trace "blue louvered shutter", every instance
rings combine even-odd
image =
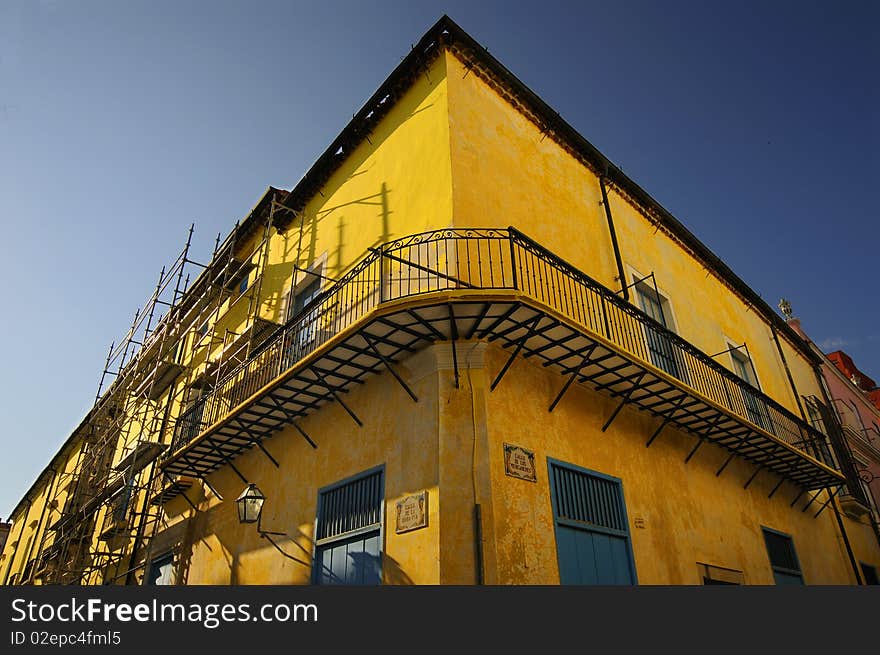
[[[562,584],[635,584],[636,582],[622,489],[619,481],[559,463],[551,462],[550,476],[556,532],[560,580]]]

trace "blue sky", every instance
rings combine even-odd
[[[844,348],[867,375],[880,379],[880,313],[876,289],[877,209],[867,190],[880,187],[877,71],[880,54],[876,32],[880,11],[876,2],[540,2],[186,2],[5,0],[0,6],[0,273],[6,281],[1,323],[7,363],[0,379],[2,459],[0,516],[5,517],[93,402],[106,351],[154,286],[160,268],[181,250],[189,223],[196,222],[194,255],[206,259],[216,237],[248,212],[269,184],[290,189],[430,25],[446,12],[705,242],[772,306],[785,295],[814,341],[830,349]]]

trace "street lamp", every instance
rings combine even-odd
[[[266,497],[259,489],[255,483],[250,483],[242,493],[236,500],[238,515],[240,523],[258,523],[261,515],[262,507]]]
[[[266,539],[284,556],[308,566],[309,564],[283,551],[271,536],[286,536],[286,533],[263,530],[261,526],[261,520],[262,510],[266,497],[254,482],[249,484],[236,500],[239,522],[243,524],[248,523],[257,523],[256,529],[261,537]]]

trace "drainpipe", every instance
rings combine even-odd
[[[602,197],[602,203],[604,207],[609,229],[619,277],[619,281],[622,288],[623,298],[628,301],[629,295],[618,242],[609,203],[605,182],[605,176],[600,174],[599,180]]]
[[[809,423],[803,407],[790,370],[775,328],[771,323],[770,327],[772,336],[779,354],[783,363],[788,380],[793,391],[797,405],[804,422]]]
[[[18,538],[16,542],[16,546],[11,556],[9,564],[5,573],[2,585],[6,586],[17,554],[21,546],[21,541],[29,512],[32,504],[33,503],[28,499],[22,519],[22,523]]]

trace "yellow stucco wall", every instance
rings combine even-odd
[[[261,316],[277,322],[284,321],[291,281],[298,287],[307,276],[294,273],[293,265],[309,268],[319,261],[321,275],[339,277],[371,247],[396,237],[451,225],[452,219],[451,171],[446,99],[445,59],[441,57],[418,79],[374,129],[369,138],[356,149],[283,233],[272,233],[261,292]],[[428,488],[432,517],[438,516],[437,477],[437,429],[424,422],[412,435],[391,429],[399,421],[425,421],[399,412],[408,406],[380,401],[387,392],[372,391],[377,396],[364,398],[365,429],[358,429],[340,407],[330,407],[301,423],[322,445],[315,453],[292,428],[276,436],[268,445],[287,473],[282,474],[260,453],[246,453],[235,463],[271,497],[284,497],[287,505],[275,516],[267,506],[267,524],[283,524],[310,554],[317,488],[382,463],[386,464],[386,500],[391,506],[398,496]],[[238,556],[253,549],[253,529],[239,525],[228,496],[237,497],[243,484],[230,469],[212,475],[211,482],[226,500],[221,502],[208,491],[207,511],[195,530],[203,539],[187,550],[188,580],[202,582],[263,582],[273,567],[265,568],[265,562],[276,563],[279,556],[265,540],[254,553]],[[394,560],[396,542],[409,544],[396,564],[385,567],[389,579],[439,582],[439,563],[426,565],[422,559],[435,557],[439,527],[433,519],[428,529],[398,536],[386,533],[387,554]],[[219,311],[215,329],[237,330],[246,318],[236,305],[231,313]],[[281,571],[281,581],[309,581],[309,568],[287,561]],[[177,499],[167,507],[172,528],[192,511],[183,499]],[[205,355],[190,351],[190,366],[199,366]],[[286,476],[292,473],[304,482],[293,490]],[[365,453],[356,448],[362,439],[374,445]],[[406,464],[402,464],[392,454],[396,448]],[[189,492],[198,503],[202,490]],[[423,403],[412,411],[430,409]],[[353,451],[350,439],[358,439]]]
[[[437,377],[432,351],[422,352],[401,368],[420,401],[415,403],[387,372],[371,379],[369,383],[346,395],[345,401],[364,423],[359,428],[339,404],[329,404],[299,424],[319,445],[313,450],[293,427],[285,428],[264,444],[281,465],[277,468],[256,448],[237,458],[234,465],[251,481],[256,482],[267,497],[263,515],[263,529],[288,533],[277,540],[287,552],[302,560],[300,564],[279,555],[268,542],[259,539],[253,525],[239,525],[234,501],[245,485],[227,466],[208,477],[211,484],[223,497],[222,501],[207,491],[208,499],[201,502],[203,528],[197,532],[193,543],[186,542],[179,549],[187,553],[186,578],[190,584],[305,584],[310,580],[318,489],[382,464],[385,471],[384,581],[391,584],[435,584],[440,581],[438,556],[442,499],[439,492]],[[397,535],[394,529],[394,507],[397,500],[421,490],[429,491],[429,527]],[[183,500],[175,500],[168,513],[184,516],[193,513]],[[198,503],[201,490],[190,491],[193,501]]]
[[[48,469],[39,480],[39,484],[33,491],[29,502],[25,502],[18,514],[9,517],[12,527],[0,558],[0,581],[8,580],[13,576],[20,580],[29,560],[35,560],[40,552],[52,544],[54,533],[47,528],[58,519],[67,499],[71,476],[76,467],[81,441],[75,440],[61,452],[54,465],[54,469]]]
[[[451,176],[445,59],[437,59],[391,109],[369,136],[370,142],[363,141],[304,208],[301,219],[291,224],[284,236],[286,248],[283,254],[285,263],[306,267],[318,258],[326,256],[325,274],[336,278],[372,247],[394,238],[450,225],[452,218]]]
[[[667,428],[649,449],[644,445],[660,421],[626,407],[604,434],[599,430],[616,406],[617,401],[575,385],[551,414],[546,409],[565,380],[541,367],[518,358],[495,391],[487,395],[489,421],[488,440],[497,566],[496,581],[505,584],[557,584],[559,579],[547,463],[548,457],[622,479],[639,584],[700,584],[697,562],[743,571],[746,584],[774,584],[761,529],[762,525],[792,535],[806,584],[851,584],[855,582],[831,509],[813,518],[820,505],[815,502],[807,512],[798,511],[807,501],[802,499],[794,510],[789,506],[799,489],[786,482],[772,498],[767,497],[779,478],[771,474],[760,473],[748,489],[742,489],[755,467],[737,458],[718,478],[715,474],[728,453],[705,444],[687,465],[683,461],[696,441],[695,437]],[[503,442],[516,444],[535,452],[538,480],[535,484],[504,475]],[[878,548],[872,534],[848,524],[848,531],[864,561],[877,562]],[[507,354],[491,348],[486,365],[490,376],[503,365]],[[644,519],[645,528],[634,528],[634,519]]]
[[[458,57],[447,52],[450,137],[452,157],[455,225],[465,227],[504,227],[512,225],[612,290],[621,289],[597,176],[541,130],[472,71],[468,74]],[[628,284],[634,282],[633,272],[647,275],[654,272],[661,293],[670,299],[675,331],[706,353],[712,354],[746,342],[756,369],[762,390],[796,415],[800,414],[767,324],[719,279],[624,199],[614,188],[607,191]],[[800,394],[817,394],[816,381],[806,361],[781,337]],[[732,369],[730,354],[716,358],[720,364]]]

